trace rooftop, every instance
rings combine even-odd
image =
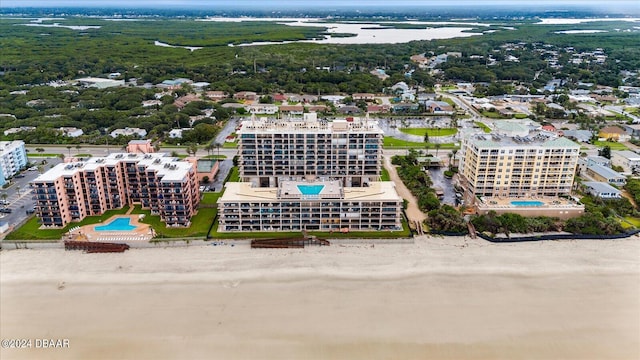
[[[243,121],[241,130],[237,131],[237,134],[258,133],[307,133],[312,132],[321,133],[344,132],[355,132],[360,133],[364,132],[382,134],[383,132],[378,125],[376,121],[369,121],[369,118],[361,119],[356,117],[338,120],[328,121],[323,119],[318,120],[315,113],[308,113],[301,119],[277,119],[263,118],[258,120],[254,117],[249,121]]]
[[[510,146],[513,147],[533,147],[556,148],[574,148],[579,150],[580,146],[574,142],[564,137],[557,137],[547,132],[534,131],[536,132],[530,132],[528,136],[505,136],[494,134],[485,134],[473,135],[466,140],[480,148],[501,148]]]
[[[69,176],[81,171],[93,171],[104,166],[114,166],[120,163],[125,162],[129,163],[134,162],[145,167],[147,171],[152,170],[164,181],[182,181],[193,167],[191,163],[175,158],[169,156],[165,153],[151,153],[147,154],[137,153],[113,153],[105,157],[92,157],[85,161],[77,161],[66,163],[62,163],[57,165],[34,180],[36,182],[54,181],[60,177]]]
[[[343,200],[362,201],[402,201],[396,190],[393,182],[370,182],[368,187],[341,187],[337,181],[293,182],[284,181],[280,188],[268,188],[252,187],[250,183],[238,182],[229,182],[225,184],[225,190],[218,202],[222,203],[227,202],[249,201],[253,202],[266,201],[274,201],[283,200],[278,195],[280,189],[291,188],[291,191],[295,191],[297,195],[296,199],[302,199],[303,195],[297,185],[325,185],[318,196],[313,198],[320,200],[330,198],[336,199],[335,195],[341,191],[339,199]],[[311,198],[305,198],[306,202]]]
[[[587,182],[583,182],[583,186],[584,185],[590,188],[599,193],[621,193],[620,190],[619,190],[612,186],[607,183],[594,181],[591,181]]]

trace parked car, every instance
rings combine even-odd
[[[2,208],[1,210],[0,208],[0,213],[12,213],[12,209],[8,208]]]
[[[35,213],[35,209],[31,208],[29,209],[27,209],[26,212],[27,215]]]
[[[18,178],[23,178],[26,176],[22,174],[18,174],[13,177]]]

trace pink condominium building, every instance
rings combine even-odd
[[[145,209],[150,209],[152,214],[159,215],[168,227],[189,227],[191,217],[195,214],[200,197],[195,166],[191,163],[168,156],[164,153],[115,153],[105,157],[95,157],[83,162],[72,162],[59,164],[31,182],[33,196],[36,201],[36,213],[44,227],[62,227],[71,222],[82,220],[85,216],[99,215],[110,209],[117,209],[129,205],[139,204]]]

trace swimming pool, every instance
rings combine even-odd
[[[544,205],[544,202],[540,201],[511,201],[511,205],[516,206],[520,206],[520,207],[524,206],[535,207],[539,207]]]
[[[135,230],[136,226],[130,224],[130,218],[117,218],[107,224],[93,227],[95,231],[128,231]]]
[[[325,185],[297,185],[298,188],[300,192],[304,195],[319,195],[320,193],[323,189]]]

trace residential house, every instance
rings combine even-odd
[[[391,107],[388,105],[385,104],[381,105],[368,105],[367,108],[367,112],[372,114],[379,113],[387,113],[389,112]]]
[[[215,101],[219,101],[223,99],[227,98],[227,96],[224,91],[207,91],[205,94],[206,97],[211,100]]]
[[[252,114],[276,114],[278,111],[278,106],[273,104],[257,104],[255,105],[250,105],[247,107],[249,112]]]
[[[442,101],[426,101],[425,104],[425,108],[428,112],[435,113],[450,113],[454,111],[453,106],[452,106],[446,102]]]
[[[598,181],[621,186],[626,183],[626,177],[610,168],[596,164],[591,164],[587,166],[585,174],[596,181]]]
[[[600,130],[598,135],[601,139],[617,141],[627,141],[630,139],[630,135],[622,128],[617,126],[606,126]]]
[[[582,184],[585,188],[589,194],[604,199],[617,199],[621,198],[621,191],[610,185],[602,182],[593,181],[591,182],[583,182]]]
[[[174,129],[170,130],[169,134],[169,138],[175,139],[179,139],[182,138],[183,132],[186,131],[193,130],[190,128],[183,128],[179,129]]]
[[[63,136],[70,137],[74,138],[83,135],[83,130],[78,128],[72,127],[61,127],[58,129],[62,134]]]
[[[240,100],[253,101],[257,100],[258,96],[257,93],[249,91],[240,91],[242,92],[235,93],[233,96],[234,99]]]
[[[370,93],[355,93],[352,95],[352,99],[355,101],[363,100],[364,101],[371,101],[375,100],[375,95]]]
[[[117,129],[113,130],[110,134],[111,137],[115,138],[119,136],[135,136],[143,138],[147,135],[147,131],[145,129],[139,128],[131,128],[127,127],[123,129]]]
[[[611,160],[613,165],[620,166],[623,168],[626,173],[640,173],[640,155],[634,152],[627,150],[623,150],[621,151],[613,150]]]
[[[300,115],[304,113],[304,106],[302,105],[281,105],[279,108],[280,113],[285,114],[296,115]]]
[[[188,103],[196,101],[200,101],[202,100],[200,96],[195,94],[188,94],[183,96],[176,99],[173,104],[179,109],[181,109],[185,107]]]

